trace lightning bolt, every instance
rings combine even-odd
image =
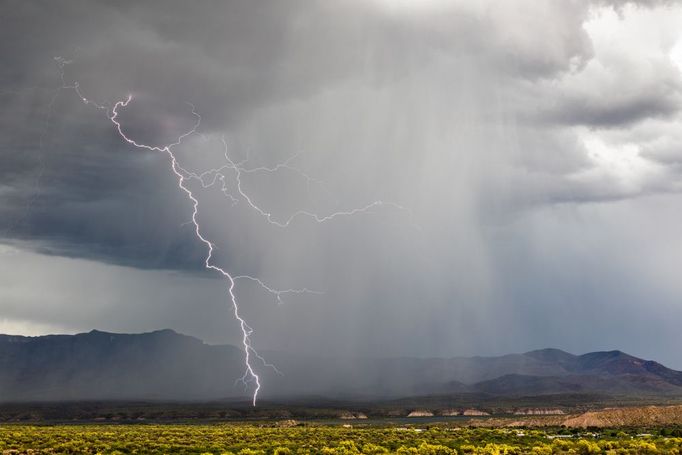
[[[254,173],[274,173],[283,170],[294,172],[306,180],[309,188],[312,183],[323,186],[323,182],[319,181],[291,164],[299,155],[294,155],[282,163],[273,166],[247,167],[248,157],[242,161],[236,162],[229,156],[227,142],[223,135],[221,139],[224,149],[225,165],[199,173],[191,172],[182,167],[173,151],[173,147],[180,145],[188,137],[196,133],[201,123],[201,117],[191,103],[188,104],[195,119],[194,125],[173,142],[162,146],[151,145],[139,142],[127,135],[119,119],[120,111],[129,106],[133,99],[132,94],[112,105],[94,101],[83,93],[77,80],[70,85],[65,82],[64,67],[72,61],[57,57],[55,59],[60,69],[62,84],[58,91],[71,88],[83,103],[106,112],[108,118],[123,141],[136,149],[164,154],[169,161],[170,168],[176,179],[179,190],[185,194],[192,206],[191,221],[196,238],[205,245],[207,252],[204,262],[204,267],[220,275],[226,282],[227,292],[234,316],[240,327],[242,336],[241,341],[244,357],[245,371],[242,377],[237,379],[246,385],[253,382],[252,405],[256,405],[259,392],[261,388],[261,380],[252,362],[255,358],[266,367],[271,368],[277,373],[282,374],[275,366],[267,362],[254,348],[251,337],[254,331],[240,314],[240,308],[235,291],[238,280],[246,280],[254,283],[273,296],[278,304],[283,303],[283,297],[288,295],[309,294],[324,294],[308,288],[292,289],[277,289],[268,285],[259,278],[248,275],[233,275],[213,261],[215,244],[205,237],[199,221],[199,201],[187,184],[191,180],[199,181],[203,189],[221,183],[221,192],[236,205],[242,201],[272,225],[281,228],[289,227],[296,219],[305,217],[317,223],[324,223],[339,217],[371,212],[381,206],[387,206],[402,210],[408,210],[400,205],[390,202],[376,201],[359,208],[335,212],[322,216],[307,210],[299,210],[282,220],[275,219],[271,213],[256,203],[243,187],[242,175]],[[232,192],[228,185],[228,172],[232,174],[235,182],[236,193]]]
[[[238,193],[246,202],[250,207],[267,220],[272,225],[282,228],[286,228],[297,218],[302,217],[306,217],[318,223],[323,223],[338,217],[355,215],[359,213],[368,212],[373,208],[384,205],[388,205],[401,210],[407,210],[403,207],[394,203],[388,203],[381,201],[375,201],[363,207],[344,211],[338,211],[325,216],[321,216],[312,212],[304,210],[299,210],[295,212],[283,221],[276,220],[270,212],[265,210],[255,203],[251,197],[244,191],[242,183],[242,173],[261,171],[274,172],[280,169],[285,168],[292,169],[307,179],[308,183],[312,181],[311,177],[295,168],[288,165],[289,160],[283,164],[278,165],[273,168],[268,168],[264,167],[252,169],[245,169],[236,164],[229,156],[227,143],[224,136],[221,138],[224,148],[224,155],[228,163],[227,168],[232,169],[236,172],[235,180]],[[208,172],[214,171],[219,174],[221,169],[215,169]]]
[[[190,189],[186,186],[187,172],[179,164],[172,150],[173,146],[178,145],[187,137],[194,133],[200,124],[201,118],[192,105],[192,113],[196,118],[196,122],[191,130],[179,136],[176,142],[160,147],[139,143],[127,136],[124,132],[121,124],[118,120],[119,109],[128,106],[132,99],[130,94],[125,101],[118,101],[113,107],[109,118],[116,128],[122,139],[129,144],[139,149],[164,153],[169,157],[171,169],[177,178],[179,188],[185,193],[192,203],[192,213],[191,218],[196,236],[207,248],[208,252],[204,264],[205,268],[219,273],[228,283],[227,289],[235,318],[239,323],[242,334],[242,343],[245,356],[246,373],[242,379],[245,383],[248,379],[254,380],[255,386],[252,397],[252,403],[255,407],[261,385],[259,376],[254,369],[251,363],[251,355],[256,356],[262,360],[253,347],[251,341],[253,330],[240,315],[239,308],[234,290],[236,283],[235,279],[225,270],[212,262],[214,248],[214,244],[203,236],[198,219],[199,202]]]

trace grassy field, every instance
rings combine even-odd
[[[546,429],[508,429],[462,428],[441,424],[435,425],[383,426],[379,425],[355,426],[312,424],[303,425],[285,422],[256,424],[195,424],[45,425],[12,424],[0,426],[0,453],[90,453],[115,454],[120,453],[153,454],[181,453],[194,454],[239,454],[246,455],[269,454],[380,454],[384,453],[441,455],[450,454],[645,454],[664,453],[679,454],[682,450],[682,432],[678,429],[627,429],[590,431],[564,428]]]

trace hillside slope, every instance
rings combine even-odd
[[[577,356],[553,348],[497,357],[445,358],[318,358],[275,352],[262,352],[276,366],[282,375],[263,365],[255,365],[261,376],[263,397],[274,399],[334,399],[379,401],[407,397],[443,396],[461,394],[485,397],[513,397],[558,394],[601,394],[641,396],[682,396],[682,372],[669,369],[656,362],[643,360],[618,351],[598,352]],[[243,353],[237,347],[208,345],[197,339],[168,330],[139,334],[113,334],[94,330],[83,334],[34,337],[0,335],[0,401],[80,400],[109,399],[201,400],[210,399],[239,399],[247,396],[250,389],[235,381],[243,375]]]

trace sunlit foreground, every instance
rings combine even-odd
[[[368,426],[301,424],[291,421],[283,423],[243,424],[159,425],[155,424],[119,425],[63,425],[49,426],[7,425],[0,428],[0,453],[150,453],[154,454],[177,453],[208,454],[380,454],[384,453],[445,455],[444,454],[591,454],[595,453],[620,454],[680,453],[682,449],[682,433],[676,428],[612,430],[586,430],[559,428],[549,429],[498,429],[450,427],[446,425]]]

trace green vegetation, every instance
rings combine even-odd
[[[362,454],[373,455],[392,453],[404,455],[493,454],[631,454],[682,453],[682,435],[678,429],[657,430],[643,435],[641,430],[603,430],[599,432],[561,429],[507,429],[457,428],[444,425],[396,427],[368,426],[351,428],[346,426],[314,425],[282,427],[271,424],[149,425],[56,425],[52,426],[8,425],[0,427],[0,454],[23,453],[159,454],[174,453],[202,454],[283,455],[309,454],[342,455]]]

